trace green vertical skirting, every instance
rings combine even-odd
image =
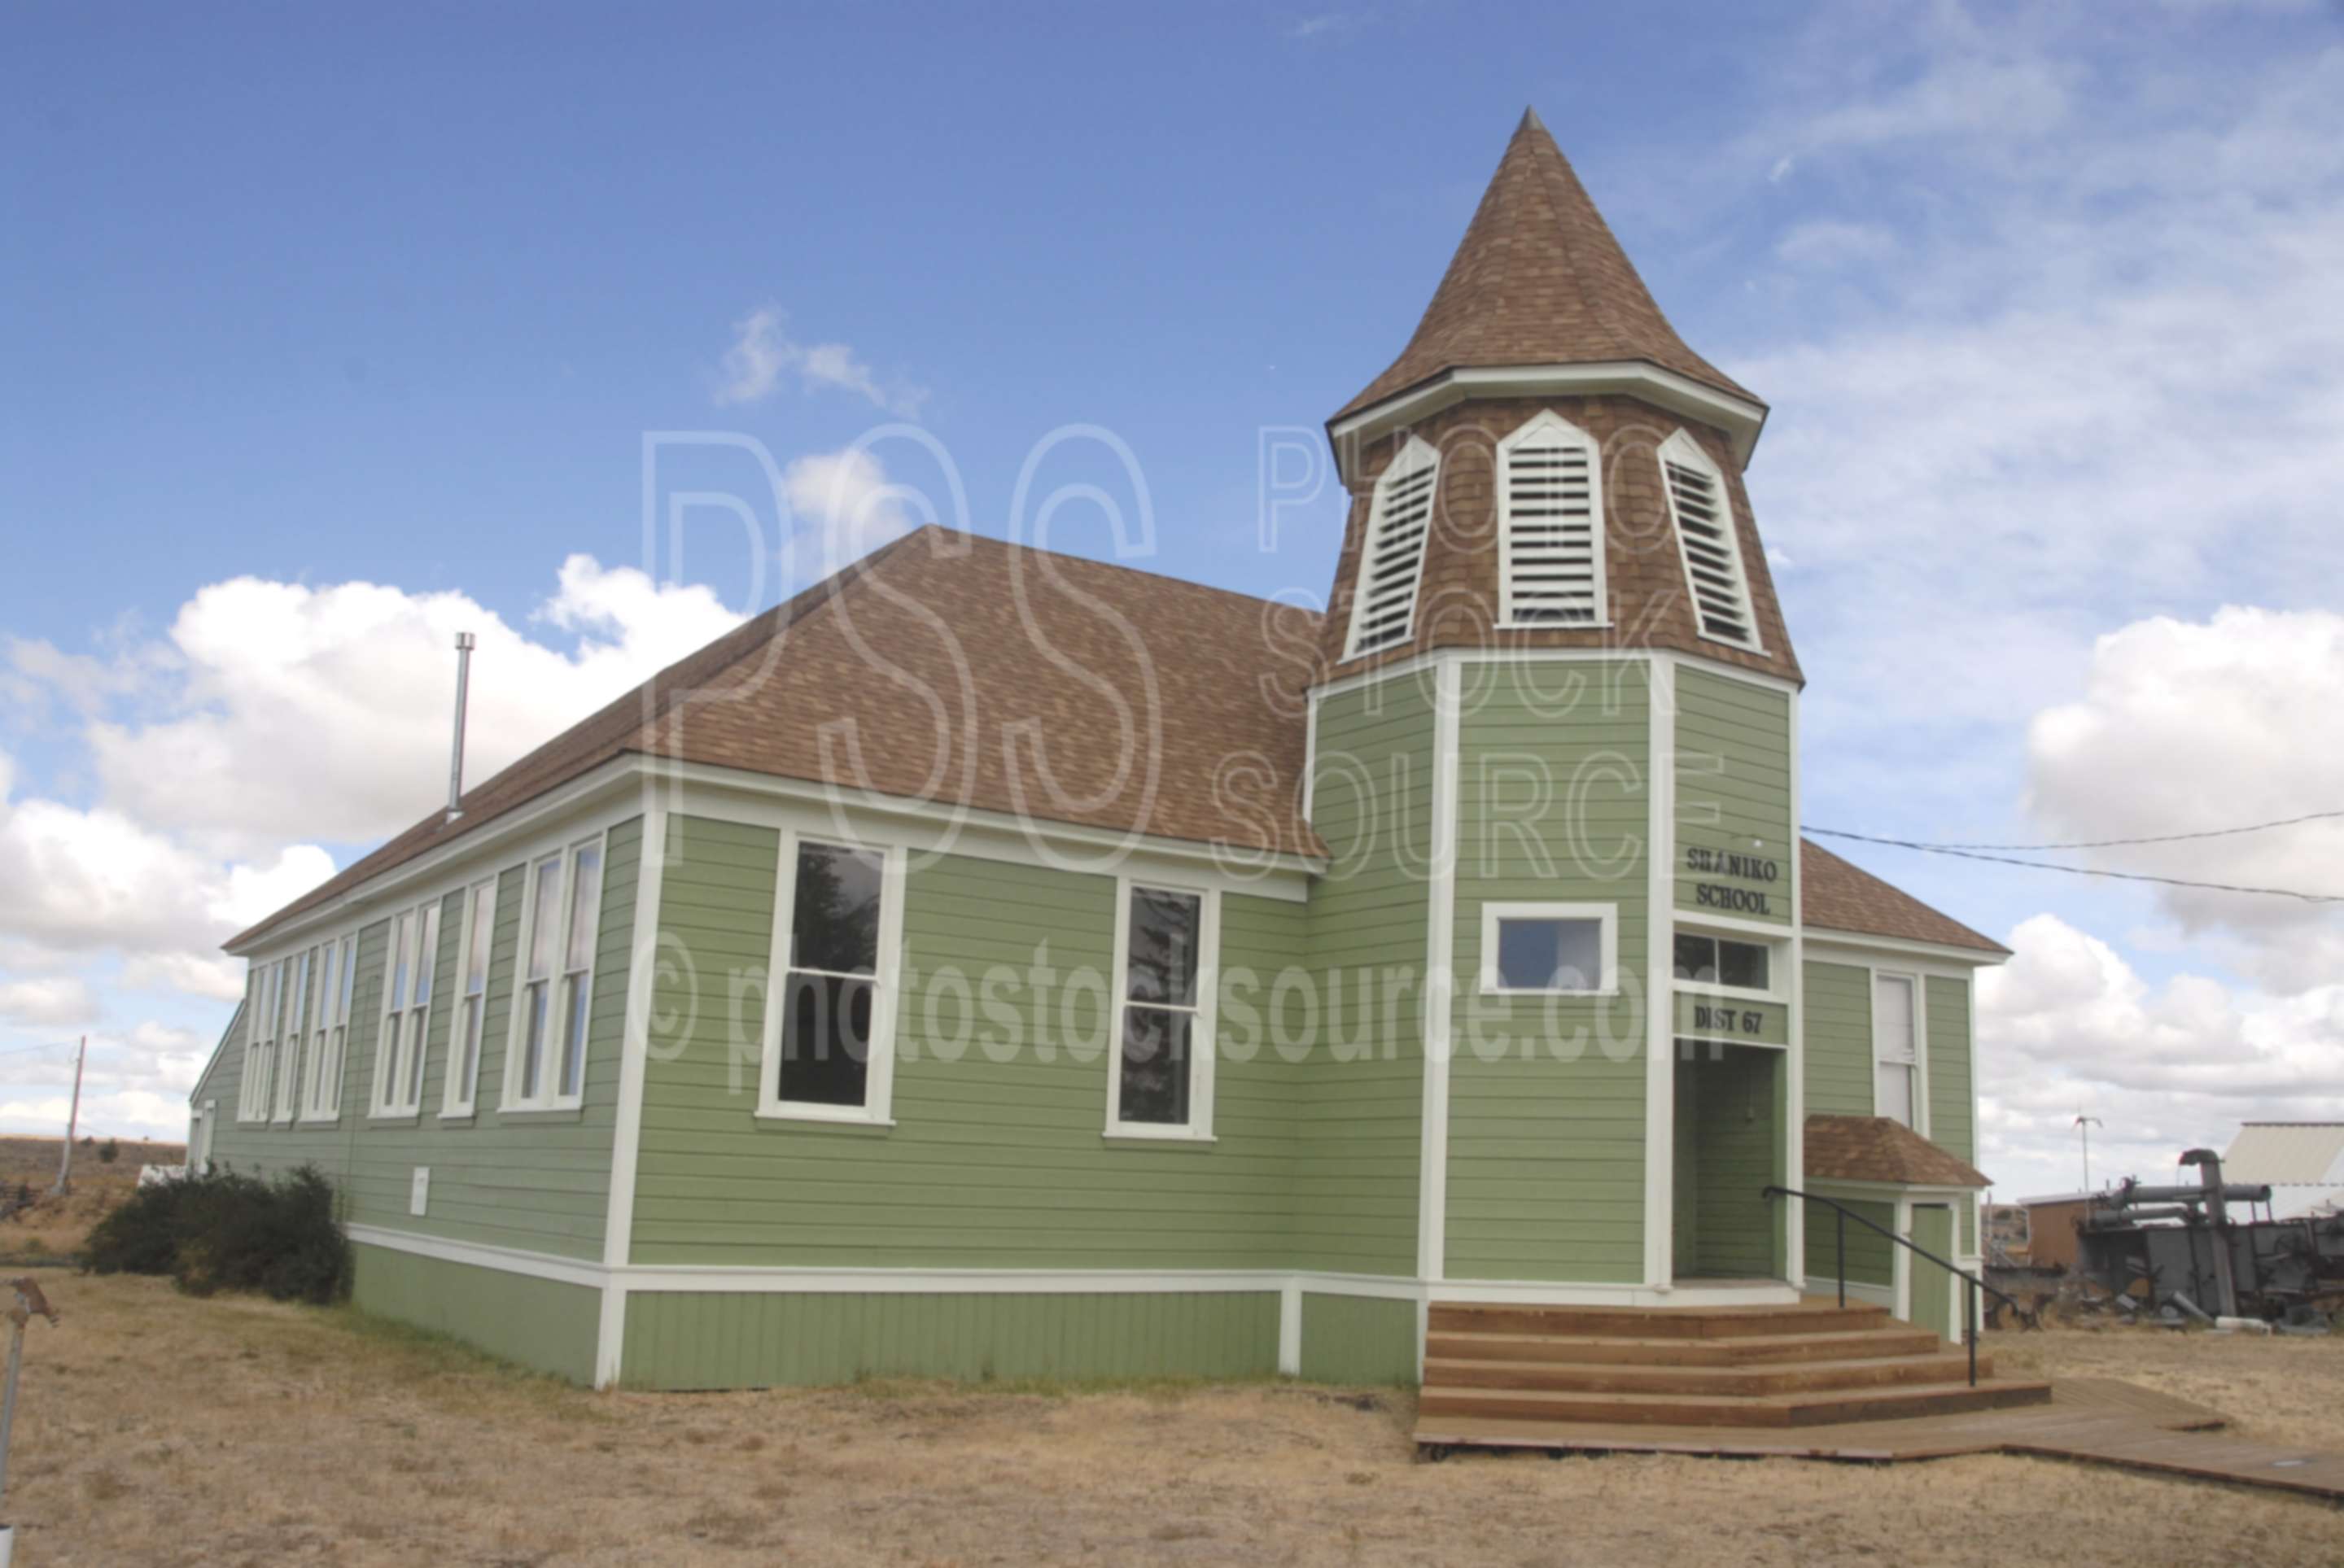
[[[1417,1380],[1418,1318],[1416,1303],[1407,1300],[1305,1292],[1301,1299],[1301,1377],[1313,1382],[1352,1384],[1413,1384]]]
[[[414,1326],[452,1335],[502,1359],[583,1383],[593,1382],[601,1292],[589,1286],[566,1283],[360,1243],[353,1247],[357,1268],[352,1301],[362,1309]]]
[[[621,1379],[628,1386],[668,1391],[846,1383],[864,1377],[917,1376],[972,1380],[1026,1378],[1267,1377],[1276,1372],[1279,1301],[1276,1292],[939,1293],[639,1292],[628,1298]]]

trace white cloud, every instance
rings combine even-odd
[[[1777,258],[1789,266],[1817,268],[1835,268],[1855,264],[1877,263],[1894,255],[1899,249],[1895,235],[1883,225],[1820,218],[1796,225],[1784,234],[1774,248]]]
[[[0,1021],[36,1027],[71,1027],[95,1021],[99,1013],[96,999],[86,980],[73,975],[0,982]]]
[[[2099,1176],[2168,1170],[2184,1148],[2226,1146],[2242,1120],[2344,1119],[2344,982],[2282,997],[2233,988],[2201,975],[2181,974],[2155,986],[2147,981],[2108,944],[2047,913],[2024,921],[2007,938],[2015,958],[1980,978],[1978,1019],[1983,1166],[2005,1191],[2071,1186],[2077,1182],[2076,1114],[2090,1114],[2104,1125],[2092,1131]]]
[[[416,594],[366,582],[316,587],[242,578],[202,588],[180,609],[168,636],[173,674],[151,683],[129,718],[97,718],[86,732],[107,812],[71,813],[83,838],[115,837],[111,857],[179,850],[153,831],[187,835],[189,851],[258,857],[288,841],[365,843],[412,824],[444,789],[457,630],[475,631],[466,777],[482,779],[604,702],[739,621],[706,588],[656,584],[642,571],[571,556],[538,618],[577,638],[574,649],[542,643],[460,593]],[[315,867],[282,869],[278,886]]]
[[[715,399],[720,406],[758,402],[773,394],[784,374],[795,370],[805,390],[841,390],[859,396],[877,407],[904,419],[915,418],[927,396],[924,388],[882,385],[871,368],[847,346],[840,343],[800,344],[788,336],[784,314],[770,304],[753,310],[734,325],[734,338],[722,358]]]
[[[798,568],[799,577],[824,576],[918,526],[918,520],[934,517],[927,497],[914,487],[891,482],[876,456],[860,447],[850,447],[835,453],[806,457],[792,462],[783,475],[784,498],[804,531],[800,538],[819,551],[820,566]]]

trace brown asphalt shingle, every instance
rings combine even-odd
[[[1971,1165],[1890,1118],[1819,1114],[1807,1117],[1804,1131],[1804,1175],[1810,1180],[1829,1179],[1933,1186],[1988,1187],[1992,1181]]]
[[[1804,926],[1975,950],[1985,954],[2007,957],[2010,950],[1814,842],[1801,840],[1802,919]]]
[[[1315,613],[1166,577],[932,527],[909,535],[711,643],[468,792],[455,824],[436,812],[227,944],[232,949],[399,864],[453,840],[617,756],[637,753],[1105,829],[1216,844],[1244,855],[1325,853],[1298,809],[1306,729],[1300,699],[1318,633]]]
[[[1670,325],[1536,113],[1527,110],[1416,332],[1398,359],[1335,417],[1338,420],[1450,368],[1648,361],[1751,403],[1760,400],[1690,348]]]

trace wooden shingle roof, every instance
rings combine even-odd
[[[1925,1186],[1985,1188],[1991,1180],[1963,1161],[1893,1119],[1882,1117],[1819,1114],[1807,1117],[1804,1131],[1804,1172],[1807,1179],[1869,1181]]]
[[[1338,420],[1454,368],[1649,362],[1753,405],[1760,400],[1687,346],[1663,315],[1536,112],[1526,111],[1416,331],[1399,357],[1335,416]]]
[[[1813,841],[1801,840],[1802,913],[1803,926],[1944,946],[1972,949],[1990,957],[2009,957],[2009,950]]]

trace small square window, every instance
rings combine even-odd
[[[1518,992],[1545,994],[1608,994],[1616,989],[1616,910],[1609,905],[1507,904],[1484,904],[1481,989],[1486,992]]]

